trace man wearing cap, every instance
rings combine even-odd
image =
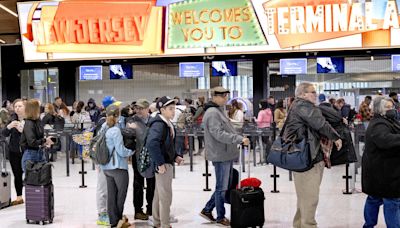
[[[152,204],[154,193],[155,182],[155,178],[146,178],[146,196],[147,206],[146,215],[143,211],[143,199],[144,177],[138,172],[137,161],[140,153],[138,151],[133,157],[132,161],[132,165],[134,173],[134,180],[133,185],[134,189],[133,194],[133,202],[135,210],[134,218],[141,220],[147,220],[152,214]],[[128,123],[134,123],[137,137],[136,140],[136,152],[142,147],[143,143],[144,132],[148,123],[150,119],[149,109],[150,103],[145,99],[140,99],[136,101],[135,106],[136,113],[133,117],[128,120]]]
[[[212,222],[216,222],[221,225],[230,226],[230,221],[225,216],[225,210],[224,206],[225,192],[227,191],[232,170],[233,161],[239,157],[239,154],[237,145],[241,143],[245,145],[249,145],[249,139],[238,134],[230,122],[224,111],[224,107],[228,100],[229,90],[222,87],[217,87],[212,90],[212,100],[205,105],[205,113],[203,118],[205,143],[206,159],[212,162],[215,168],[216,186],[216,190],[199,215]],[[216,208],[217,214],[217,218],[215,219],[212,214],[213,208]]]
[[[146,146],[150,154],[151,159],[155,166],[156,171],[155,174],[155,189],[152,208],[153,222],[153,227],[169,228],[171,223],[170,208],[172,201],[172,190],[173,168],[174,161],[179,164],[183,163],[183,158],[176,153],[174,145],[174,139],[177,134],[171,121],[174,117],[175,113],[175,101],[166,96],[157,99],[156,106],[159,111],[158,115],[150,120],[148,124],[149,129],[146,141]]]

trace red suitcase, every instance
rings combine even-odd
[[[25,193],[26,203],[25,201],[26,209],[26,219],[27,223],[33,222],[37,224],[41,224],[43,225],[47,222],[52,223],[54,216],[54,188],[53,183],[45,186],[39,186],[25,185]]]

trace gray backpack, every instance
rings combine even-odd
[[[110,155],[108,148],[106,144],[106,133],[108,129],[108,127],[106,127],[106,128],[93,138],[90,143],[89,148],[89,155],[95,164],[104,165],[108,164],[110,161],[112,156],[113,160],[113,165],[115,162],[114,156],[115,146]]]

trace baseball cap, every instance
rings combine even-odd
[[[137,106],[141,108],[147,108],[151,105],[150,104],[146,99],[138,99],[135,104],[135,106]]]
[[[112,116],[116,117],[119,116],[120,113],[119,106],[114,104],[109,105],[106,109],[106,116]]]
[[[319,102],[324,102],[326,100],[326,96],[324,94],[320,94],[319,97]]]
[[[117,100],[113,97],[111,96],[108,96],[104,97],[104,98],[102,102],[104,108],[106,108],[110,105],[113,104],[119,106],[123,103],[119,101],[115,101]]]
[[[167,96],[162,96],[164,97],[159,98],[156,103],[156,108],[160,110],[163,107],[165,107],[173,103],[174,104],[175,104],[175,100]]]
[[[214,87],[212,90],[212,94],[213,96],[218,95],[222,95],[227,93],[231,93],[230,92],[229,90],[219,86],[220,87]]]

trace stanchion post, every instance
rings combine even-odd
[[[211,175],[210,173],[209,175],[208,164],[208,160],[205,160],[205,173],[203,173],[203,175],[206,179],[206,187],[202,190],[205,191],[211,191],[211,189],[209,187],[209,179],[208,179]]]
[[[69,177],[69,173],[70,171],[69,167],[70,151],[70,142],[71,144],[70,137],[72,137],[68,134],[66,134],[66,173],[67,177]]]
[[[274,182],[273,180],[274,184],[272,185],[274,186],[273,191],[272,189],[271,193],[279,193],[279,190],[277,190],[277,178],[279,178],[279,176],[276,172],[276,166],[273,166],[273,174],[269,177],[273,178]]]
[[[346,173],[344,177],[343,175],[343,179],[345,179],[345,184],[346,188],[343,192],[343,194],[352,194],[352,191],[349,190],[349,180],[352,179],[352,176],[349,175],[349,165],[347,162],[346,167]]]
[[[189,148],[190,164],[190,172],[193,172],[193,144],[192,146],[193,140],[193,136],[188,135],[189,139]]]
[[[81,161],[81,165],[82,163],[81,167],[81,171],[78,173],[81,174],[82,179],[82,183],[80,187],[79,185],[79,188],[86,188],[87,186],[86,187],[85,182],[84,175],[88,173],[84,170],[84,160],[82,156]]]

